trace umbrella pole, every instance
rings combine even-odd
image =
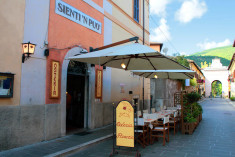
[[[144,110],[144,76],[143,78],[143,101],[142,106],[142,110]]]
[[[143,1],[143,45],[145,45],[145,1]],[[142,110],[144,110],[144,76],[143,79],[143,103]]]

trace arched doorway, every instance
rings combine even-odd
[[[75,61],[70,61],[68,66],[67,75],[67,80],[66,99],[66,132],[69,133],[76,131],[80,129],[84,128],[85,106],[86,87],[87,71],[87,64]]]
[[[212,82],[211,85],[211,93],[212,97],[217,98],[215,97],[219,98],[217,97],[222,97],[222,85],[221,81],[217,80],[216,80]]]

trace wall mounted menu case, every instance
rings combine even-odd
[[[13,88],[14,78],[14,74],[10,73],[1,73],[0,71],[0,98],[12,98],[13,96]]]

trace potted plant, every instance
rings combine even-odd
[[[193,117],[193,114],[189,113],[187,113],[184,117],[184,123],[182,131],[183,134],[187,133],[191,135],[193,132],[195,128],[195,122],[197,121],[196,118]]]
[[[201,107],[197,102],[201,97],[198,93],[192,92],[193,93],[186,94],[184,97],[184,105],[183,116],[184,116],[183,120],[182,133],[185,133],[192,134],[194,130],[199,123],[200,121],[200,116],[202,112],[202,108]]]

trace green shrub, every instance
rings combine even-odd
[[[203,110],[200,104],[196,102],[192,103],[185,103],[184,106],[184,122],[191,123],[196,122],[196,118],[203,112]]]
[[[195,78],[191,79],[190,80],[190,85],[196,87],[197,85],[197,79]]]
[[[191,92],[193,93],[189,93],[185,95],[185,98],[188,104],[191,104],[200,100],[201,96],[201,95],[195,92]]]
[[[188,123],[192,123],[196,122],[196,118],[193,117],[193,115],[189,113],[189,115],[188,113],[185,117],[184,115],[184,121]]]
[[[235,97],[230,97],[231,102],[232,101],[235,101]]]
[[[201,115],[202,112],[203,114],[203,109],[201,105],[199,103],[197,104]]]
[[[196,102],[192,104],[192,113],[194,118],[196,118],[202,113],[202,109],[200,105]]]

